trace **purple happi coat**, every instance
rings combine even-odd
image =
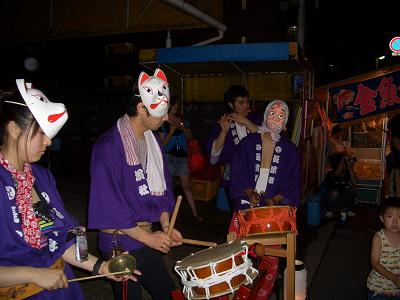
[[[300,160],[299,153],[296,146],[285,137],[281,137],[275,147],[270,168],[267,188],[263,198],[267,199],[279,194],[285,197],[281,204],[284,205],[300,206],[300,188],[301,184],[300,175]],[[230,190],[231,196],[235,203],[236,210],[246,209],[250,208],[248,197],[244,193],[244,189],[255,189],[260,170],[262,150],[262,142],[260,134],[257,133],[249,135],[242,140],[236,149],[232,164]],[[261,200],[258,206],[265,206],[265,201]]]
[[[77,221],[68,214],[57,190],[55,181],[49,170],[37,165],[32,165],[32,171],[35,178],[35,185],[37,192],[41,194],[52,210],[53,216],[55,219],[55,224],[51,231],[45,235],[48,237],[48,244],[40,249],[34,248],[24,241],[21,224],[21,218],[16,203],[16,191],[14,181],[11,174],[4,167],[0,166],[0,235],[1,239],[0,246],[0,266],[28,266],[45,268],[50,266],[74,243],[74,239],[67,241],[67,232],[77,226]],[[68,289],[60,289],[53,291],[44,290],[28,299],[73,299],[75,300],[84,299],[78,283],[69,283]],[[70,266],[66,262],[64,272],[68,278],[75,278]]]
[[[88,227],[94,229],[127,229],[136,227],[138,222],[158,222],[162,212],[172,212],[175,204],[175,199],[173,193],[171,178],[169,174],[165,158],[163,156],[164,166],[164,173],[167,189],[163,196],[154,196],[150,194],[149,188],[147,182],[147,175],[141,164],[131,166],[127,164],[123,144],[116,124],[107,132],[101,136],[94,146],[92,155],[90,171],[91,173],[91,183],[89,205],[89,210]],[[109,257],[114,246],[112,234],[99,232],[99,249],[104,257]],[[124,250],[129,251],[140,248],[144,245],[136,240],[126,235],[117,235],[120,243]],[[162,147],[157,137],[160,146],[162,150]]]
[[[230,123],[230,127],[225,139],[223,148],[221,152],[217,163],[219,163],[225,166],[225,170],[221,182],[221,186],[225,187],[229,187],[230,173],[231,164],[235,150],[236,146],[239,144],[240,140],[237,133],[236,126],[234,122]],[[210,134],[207,139],[205,145],[205,150],[209,158],[211,155],[212,147],[215,140],[221,132],[221,128],[219,123],[216,123],[212,129]],[[263,120],[263,116],[261,114],[251,113],[246,117],[255,124],[261,126]],[[247,129],[248,134],[250,133]]]

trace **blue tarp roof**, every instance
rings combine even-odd
[[[240,62],[275,61],[284,61],[289,60],[289,43],[285,42],[280,43],[263,43],[241,44],[208,45],[204,46],[177,47],[171,48],[165,48],[157,49],[157,63],[164,64],[203,62]]]

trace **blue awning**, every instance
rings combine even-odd
[[[177,47],[171,48],[165,48],[157,49],[157,56],[156,54],[157,63],[164,64],[184,63],[207,62],[241,62],[274,61],[285,61],[289,60],[289,43],[285,42],[280,43],[263,43],[241,44],[208,45],[204,46]]]

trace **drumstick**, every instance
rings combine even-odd
[[[217,245],[216,243],[212,242],[198,240],[190,239],[183,238],[182,241],[183,243],[195,245],[210,247],[216,247]]]
[[[171,218],[167,234],[170,236],[171,236],[173,228],[174,228],[175,223],[179,209],[181,203],[182,197],[180,194],[177,198],[176,204]]]
[[[120,271],[106,274],[90,276],[86,277],[71,279],[67,281],[70,282],[74,282],[86,280],[97,278],[108,276],[122,274],[126,274],[127,276],[130,272],[131,271],[127,268],[126,267],[124,271]]]

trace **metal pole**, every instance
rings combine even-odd
[[[379,205],[381,200],[382,190],[382,185],[385,178],[386,155],[386,149],[387,129],[388,119],[387,114],[384,114],[382,126],[383,128],[382,132],[381,153],[380,152],[381,158],[381,173],[379,186],[377,194],[377,204]]]
[[[323,129],[323,146],[322,161],[322,165],[320,177],[321,182],[323,181],[325,166],[325,155],[326,149],[327,133],[327,123],[326,123]],[[327,87],[326,98],[326,107],[325,111],[326,115],[326,121],[328,120],[329,110],[329,90]]]

